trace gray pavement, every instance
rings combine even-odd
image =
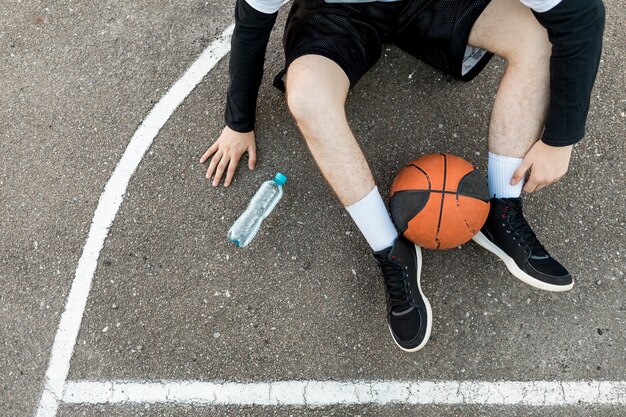
[[[283,13],[268,49],[266,78],[260,93],[257,131],[259,163],[253,174],[242,166],[231,189],[211,188],[197,159],[222,129],[223,98],[227,87],[227,59],[218,64],[170,119],[136,172],[100,256],[68,379],[178,379],[256,381],[301,379],[626,380],[626,279],[624,134],[626,130],[625,7],[622,1],[606,0],[608,13],[603,61],[594,92],[586,140],[576,147],[570,171],[561,182],[525,199],[527,216],[552,253],[565,263],[578,280],[574,290],[566,294],[540,293],[505,273],[500,262],[472,243],[446,252],[425,252],[422,285],[433,306],[434,326],[431,342],[418,354],[405,354],[393,345],[384,322],[384,291],[366,244],[317,171],[279,93],[270,86],[271,77],[282,65],[280,47]],[[36,407],[54,336],[99,196],[131,136],[154,103],[231,21],[232,7],[217,1],[157,2],[83,4],[10,2],[0,10],[0,275],[0,416],[30,416]],[[381,190],[386,193],[398,168],[423,153],[447,151],[462,156],[485,170],[488,115],[504,63],[496,59],[474,82],[463,84],[452,80],[389,47],[381,60],[350,94],[347,112]],[[626,416],[625,408],[583,406],[540,409],[527,407],[335,407],[313,410],[264,407],[222,408],[62,406],[59,416],[135,415],[403,415],[407,412],[451,416],[489,415]],[[283,200],[248,249],[236,249],[225,240],[226,231],[259,185],[279,170],[289,175]]]

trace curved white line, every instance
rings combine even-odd
[[[48,368],[45,375],[44,387],[36,413],[36,417],[52,417],[56,415],[63,394],[73,352],[99,256],[110,228],[120,207],[131,178],[155,138],[176,109],[208,73],[230,50],[230,38],[234,29],[234,24],[226,29],[216,40],[212,42],[186,72],[167,92],[151,110],[134,134],[100,197],[83,251],[78,263],[73,281],[52,347]]]

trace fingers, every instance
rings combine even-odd
[[[211,147],[204,153],[200,159],[200,163],[203,163],[210,159],[210,163],[206,173],[206,179],[212,179],[212,186],[217,187],[224,177],[224,186],[227,187],[232,183],[240,157],[247,151],[249,155],[248,167],[252,170],[255,166],[256,162],[256,152],[254,131],[243,133],[235,132],[226,127],[223,133]]]
[[[221,151],[218,151],[212,159],[207,170],[206,177],[208,180],[212,177],[219,162],[221,161],[223,154]]]
[[[531,174],[528,180],[524,186],[523,191],[527,193],[531,193],[537,190],[539,186],[539,184],[535,179],[532,174]]]
[[[214,187],[218,186],[221,180],[223,174],[225,170],[229,163],[229,159],[227,156],[223,156],[217,165],[217,166],[214,177],[212,182],[212,186]]]
[[[530,170],[523,189],[524,192],[529,193],[536,191],[538,187],[544,184],[545,179],[544,178],[540,171],[542,170],[537,167]]]
[[[556,182],[561,179],[563,175],[560,175],[552,173],[545,173],[535,172],[531,171],[531,174],[522,191],[529,193],[538,191],[547,186]]]
[[[531,170],[523,190],[528,193],[535,192],[561,179],[567,172],[572,151],[572,146],[566,147],[555,147],[547,145],[540,140],[538,140],[525,156],[520,166],[513,175],[512,186],[522,180],[524,172]]]
[[[225,172],[226,173],[224,185],[226,188],[231,184],[240,158],[241,154],[228,154],[218,151],[212,159],[206,174],[206,178],[209,179],[213,176],[212,185],[214,187],[218,186]]]
[[[217,142],[208,148],[208,149],[202,156],[200,160],[201,165],[202,164],[214,153],[215,153],[218,148],[218,144]]]
[[[511,179],[511,185],[513,186],[517,185],[520,181],[523,181],[532,165],[532,163],[529,159],[525,158],[524,158],[519,166],[514,173]]]
[[[238,162],[238,158],[237,161],[231,160],[226,173],[226,177],[225,179],[224,186],[227,187],[231,184],[233,177],[235,173]]]
[[[248,155],[248,166],[250,170],[254,170],[257,161],[256,152],[256,147],[254,143],[247,149]]]

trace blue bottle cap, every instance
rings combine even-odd
[[[277,172],[274,178],[274,181],[278,184],[282,186],[287,180],[287,178],[283,173]]]

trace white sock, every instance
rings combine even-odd
[[[392,246],[398,234],[379,192],[376,186],[367,195],[357,202],[351,205],[346,207],[348,212],[365,238],[372,249],[375,252]]]
[[[520,197],[524,183],[524,181],[520,181],[516,186],[511,185],[511,180],[514,173],[521,163],[523,159],[494,154],[489,151],[488,164],[488,185],[490,196],[497,198],[515,198]]]

